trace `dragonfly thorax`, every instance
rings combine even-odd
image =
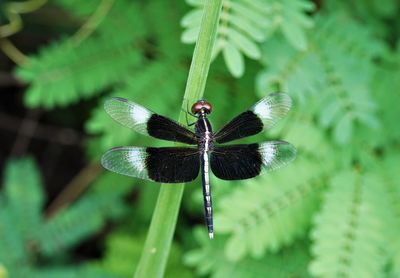
[[[198,144],[199,148],[201,151],[205,151],[207,152],[211,150],[213,146],[213,134],[211,125],[209,121],[204,113],[201,113],[196,123],[195,129],[196,135],[198,139]]]

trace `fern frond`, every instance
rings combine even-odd
[[[47,108],[52,108],[56,106],[64,106],[76,102],[82,98],[88,98],[100,93],[100,89],[111,85],[120,79],[130,67],[140,62],[140,57],[130,44],[125,42],[121,44],[110,38],[105,42],[101,42],[96,39],[85,40],[77,49],[69,39],[56,43],[42,50],[41,54],[36,57],[30,57],[30,63],[18,69],[17,74],[23,81],[31,83],[30,88],[27,90],[25,98],[26,104],[31,107],[43,106]]]
[[[329,110],[330,114],[325,111],[320,111],[320,124],[324,127],[333,127],[333,137],[336,142],[342,144],[349,142],[352,136],[355,123],[360,123],[374,129],[379,125],[379,121],[376,115],[376,105],[368,85],[371,81],[374,68],[373,59],[379,56],[383,50],[381,44],[375,39],[371,35],[367,30],[353,20],[339,16],[329,18],[316,33],[315,38],[316,41],[321,40],[317,54],[327,74],[327,84],[329,89],[325,95],[322,106]],[[346,24],[346,28],[337,28],[342,24]],[[353,72],[357,72],[357,78],[354,78]],[[369,42],[368,47],[364,44],[367,40]]]
[[[126,177],[116,176],[111,173],[105,173],[95,183],[92,190],[86,194],[75,204],[46,222],[42,220],[42,208],[44,200],[39,173],[32,158],[9,160],[6,168],[4,190],[0,196],[0,244],[1,248],[0,257],[0,266],[4,266],[11,277],[55,277],[51,275],[59,277],[117,277],[108,275],[106,271],[99,273],[87,270],[85,266],[79,267],[73,267],[63,266],[59,268],[53,267],[38,269],[34,266],[34,256],[39,252],[47,256],[54,255],[59,255],[61,251],[79,242],[84,238],[98,231],[104,224],[106,220],[118,217],[125,208],[120,198],[132,189],[132,180]]]
[[[335,142],[342,144],[349,142],[352,138],[353,131],[358,123],[369,128],[377,128],[380,124],[376,111],[377,107],[369,85],[372,80],[375,67],[374,59],[383,55],[384,48],[379,40],[372,36],[371,32],[353,19],[343,15],[321,16],[317,22],[318,27],[310,38],[311,46],[307,51],[297,51],[289,47],[282,39],[277,39],[267,42],[264,48],[264,56],[263,60],[268,68],[258,76],[258,90],[263,91],[270,88],[286,90],[293,94],[302,103],[311,96],[317,97],[320,102],[319,121],[320,126],[324,128],[333,128],[332,135]],[[354,72],[358,73],[355,79]],[[343,26],[347,27],[340,28],[337,26]],[[269,58],[271,56],[279,58]]]
[[[107,196],[93,196],[90,198],[88,197],[78,202],[71,208],[58,214],[55,218],[50,220],[41,227],[35,234],[35,241],[42,253],[48,256],[56,254],[62,250],[72,246],[101,228],[104,225],[106,216],[114,214],[122,208],[115,206],[116,202],[112,202]]]
[[[223,248],[226,244],[226,237],[217,236],[212,242],[208,239],[202,228],[197,227],[194,231],[196,240],[201,246],[188,252],[184,255],[184,263],[196,268],[196,272],[200,275],[212,274],[209,277],[216,278],[223,278],[227,277],[234,278],[240,278],[244,277],[249,278],[270,277],[310,277],[305,270],[310,258],[307,252],[307,242],[296,243],[290,248],[282,250],[276,254],[269,253],[258,259],[249,258],[245,258],[238,262],[233,262],[224,257]]]
[[[383,267],[386,258],[383,252],[384,240],[383,226],[378,213],[381,202],[381,183],[379,177],[373,174],[363,174],[345,171],[337,175],[332,181],[330,190],[326,193],[323,209],[315,219],[315,228],[312,234],[313,242],[312,251],[314,259],[310,266],[310,270],[313,275],[320,277],[332,277],[336,276],[355,277],[380,277],[383,273]]]
[[[384,223],[384,232],[386,241],[385,248],[391,262],[393,277],[400,276],[400,240],[399,236],[400,230],[400,183],[398,177],[398,161],[400,161],[400,153],[389,154],[383,162],[379,166],[379,173],[382,179],[382,192],[379,213],[380,213],[380,217]]]
[[[68,38],[62,40],[42,49],[38,55],[30,57],[29,62],[18,68],[16,74],[24,81],[31,84],[25,95],[25,102],[30,107],[42,106],[49,108],[56,106],[64,106],[82,99],[93,96],[122,80],[129,70],[139,66],[143,58],[138,43],[138,39],[135,33],[136,23],[140,26],[143,19],[140,15],[139,8],[121,1],[114,5],[112,10],[99,28],[98,36],[88,38],[78,45]],[[137,28],[139,35],[144,31]]]
[[[324,180],[327,176],[332,166],[328,163],[320,168],[320,161],[326,159],[324,143],[317,129],[311,125],[298,122],[292,126],[299,126],[294,130],[290,130],[286,138],[292,142],[296,142],[300,138],[313,138],[313,142],[304,142],[304,146],[300,141],[298,146],[299,153],[298,157],[294,162],[282,169],[253,181],[244,182],[242,186],[236,188],[229,194],[219,197],[220,201],[216,211],[215,224],[216,234],[229,234],[225,249],[226,255],[229,259],[237,261],[249,254],[256,259],[263,256],[267,250],[275,251],[291,243],[297,238],[304,234],[319,203],[320,190],[324,187]],[[321,145],[321,152],[318,158],[312,155],[316,147]],[[310,144],[313,152],[308,153]]]
[[[306,14],[311,12],[315,9],[314,3],[306,0],[300,0],[295,1],[287,0],[281,1],[271,1],[271,6],[281,14],[277,13],[275,16],[275,20],[280,27],[284,36],[290,44],[294,47],[299,50],[306,50],[308,46],[307,38],[305,32],[305,30],[313,27],[314,23],[312,19]]]
[[[256,80],[257,91],[260,96],[266,92],[273,91],[283,91],[288,92],[298,101],[300,105],[304,105],[311,97],[319,95],[324,91],[324,85],[326,77],[325,71],[318,58],[311,49],[304,51],[299,51],[290,46],[281,36],[275,36],[262,45],[262,62],[266,68],[259,73]]]
[[[241,77],[244,73],[244,56],[258,61],[261,57],[261,52],[258,44],[265,41],[269,35],[277,29],[281,29],[286,39],[295,47],[299,49],[305,49],[307,46],[307,40],[305,34],[304,29],[311,28],[313,24],[311,18],[304,13],[314,10],[314,6],[311,1],[303,0],[289,1],[285,0],[281,1],[271,0],[267,1],[231,0],[225,0],[223,3],[223,8],[219,25],[217,40],[213,52],[213,57],[216,57],[221,51],[226,64],[231,74],[236,77]],[[187,29],[182,33],[181,40],[185,43],[193,43],[197,40],[202,13],[201,10],[202,1],[186,1],[196,8],[191,11],[182,19],[181,25]]]
[[[4,265],[11,273],[14,265],[17,264],[21,266],[22,268],[26,266],[29,257],[26,249],[25,248],[25,243],[22,235],[20,231],[16,229],[14,224],[13,213],[10,208],[3,205],[0,208],[0,243],[2,250],[7,250],[7,252],[0,252],[0,263]]]
[[[261,258],[267,250],[275,251],[286,245],[292,243],[295,238],[303,235],[318,204],[319,193],[323,183],[323,175],[319,172],[312,174],[315,164],[299,159],[293,165],[286,170],[280,170],[279,174],[254,181],[247,182],[231,194],[220,200],[220,205],[215,218],[215,227],[216,233],[229,234],[229,238],[225,249],[227,258],[236,261],[248,254],[255,258]]]
[[[0,252],[0,262],[14,275],[23,275],[27,269],[30,257],[26,242],[32,239],[31,234],[32,229],[37,229],[42,222],[41,211],[44,200],[44,196],[41,187],[41,183],[35,163],[31,158],[25,158],[17,160],[9,160],[5,168],[4,179],[4,193],[0,197],[0,242],[1,250],[6,250],[6,252]],[[21,267],[17,270],[13,270],[17,263]]]
[[[14,160],[10,160],[7,165],[5,172],[5,179],[4,196],[7,201],[7,205],[13,217],[14,227],[21,232],[25,240],[29,239],[30,233],[32,230],[38,228],[42,221],[42,209],[44,202],[44,194],[42,188],[42,184],[36,164],[32,158],[23,158],[25,159]]]
[[[38,229],[34,231],[34,241],[41,253],[47,256],[54,255],[74,245],[100,229],[105,224],[108,219],[117,217],[124,209],[124,205],[120,200],[121,195],[125,193],[132,183],[130,179],[114,175],[111,173],[104,173],[92,186],[95,190],[87,194],[72,206],[62,211],[46,222]]]
[[[216,42],[213,52],[213,57],[215,57],[222,51],[224,56],[225,62],[229,70],[233,76],[238,77],[242,76],[244,72],[244,61],[243,54],[253,59],[259,59],[261,55],[257,42],[265,40],[267,34],[264,30],[270,23],[266,12],[268,8],[266,4],[259,1],[252,2],[239,0],[240,1],[224,1]],[[187,28],[182,35],[182,41],[185,43],[195,43],[197,39],[202,15],[202,7],[200,6],[190,12],[182,19],[181,23],[183,27]]]

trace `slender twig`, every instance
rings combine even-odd
[[[31,1],[17,2],[11,2],[6,4],[4,10],[7,17],[10,23],[3,25],[0,26],[0,38],[8,37],[20,31],[23,25],[22,20],[20,14],[33,12],[43,6],[48,0],[29,0]]]
[[[0,49],[14,62],[19,65],[23,64],[27,61],[27,57],[16,47],[8,40],[6,38],[20,31],[23,26],[23,22],[21,18],[20,14],[32,12],[38,9],[44,5],[48,0],[29,0],[31,1],[19,2],[11,2],[6,4],[4,10],[9,23],[0,26]]]
[[[25,63],[28,59],[26,55],[25,55],[7,39],[3,38],[0,38],[0,48],[5,55],[9,57],[8,58],[18,65],[21,65]]]
[[[21,30],[23,25],[21,17],[18,13],[14,13],[6,12],[9,22],[8,24],[2,25],[0,27],[0,38],[5,38],[10,36],[16,33]]]
[[[27,150],[31,141],[32,136],[35,132],[37,124],[37,120],[40,116],[41,112],[38,108],[34,110],[29,110],[25,118],[21,123],[19,127],[17,135],[13,146],[11,151],[11,155],[14,156],[18,156],[24,154]]]
[[[17,133],[24,136],[55,143],[63,145],[80,145],[85,138],[83,134],[77,131],[70,128],[61,127],[49,125],[38,122],[31,118],[22,119],[17,117],[0,112],[0,129],[2,129]],[[35,132],[33,133],[28,130],[24,129],[20,129],[22,121],[26,121],[27,124],[31,126],[35,125]]]
[[[12,75],[12,73],[5,71],[0,71],[0,88],[3,87],[23,87],[24,83],[19,80]]]
[[[157,277],[163,277],[165,270],[171,245],[184,188],[184,184],[174,184],[173,186],[166,184],[162,184],[150,226],[142,255],[135,273],[134,277],[138,278]],[[187,82],[182,107],[183,111],[186,107],[187,102],[192,103],[196,100],[202,98],[208,74],[211,58],[212,50],[215,40],[219,17],[222,5],[222,0],[206,0],[204,7],[204,11],[198,40],[196,44]],[[185,112],[181,111],[179,119],[181,123],[185,124]]]

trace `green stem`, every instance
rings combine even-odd
[[[134,276],[136,278],[163,277],[165,270],[171,245],[184,188],[184,184],[173,184],[175,185],[162,184],[148,233],[143,252]],[[204,11],[200,29],[199,37],[195,47],[186,87],[185,93],[182,105],[183,110],[187,109],[186,105],[202,98],[206,82],[211,61],[212,50],[215,40],[222,4],[222,0],[205,0]],[[185,123],[185,112],[181,111],[179,119],[180,123]]]
[[[1,38],[0,36],[0,49],[4,54],[8,56],[8,58],[18,65],[21,65],[27,62],[28,58],[28,57],[23,54],[18,48],[7,39],[5,38]]]
[[[100,24],[107,15],[113,6],[115,2],[114,1],[116,0],[102,0],[97,9],[80,28],[73,36],[72,39],[73,43],[77,46],[78,45],[92,34]]]

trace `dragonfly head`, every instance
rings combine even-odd
[[[198,100],[197,102],[193,104],[191,109],[192,113],[196,115],[201,113],[202,111],[207,114],[210,114],[212,110],[212,105],[208,102],[204,100]]]

